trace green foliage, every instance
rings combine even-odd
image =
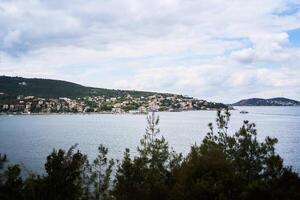
[[[224,114],[219,111],[217,117],[217,133],[215,133],[213,125],[209,124],[210,131],[204,139],[201,145],[194,145],[190,152],[184,160],[181,167],[175,172],[176,182],[173,189],[172,195],[172,199],[198,199],[199,195],[203,199],[265,199],[293,199],[299,196],[300,187],[298,175],[292,172],[290,168],[284,168],[282,158],[276,153],[274,146],[278,139],[267,137],[264,142],[258,142],[255,125],[245,121],[239,131],[232,135],[228,135],[227,131],[230,115],[227,110]],[[290,184],[284,191],[279,186],[283,180]]]
[[[110,104],[105,103],[101,105],[101,111],[111,111],[112,109],[112,105]]]
[[[140,141],[140,145],[137,149],[138,155],[131,159],[129,148],[125,150],[123,162],[118,167],[116,176],[114,194],[116,198],[124,200],[129,199],[133,200],[136,199],[168,199],[168,189],[171,182],[171,173],[172,167],[176,166],[180,161],[180,155],[173,156],[176,154],[170,152],[168,144],[163,137],[159,137],[158,135],[160,131],[157,127],[160,119],[153,114],[147,117],[148,127],[146,128],[146,132],[144,136]]]
[[[85,187],[85,197],[86,199],[97,200],[105,200],[112,199],[110,188],[111,184],[111,176],[113,168],[115,161],[112,159],[108,160],[107,156],[108,152],[108,148],[107,148],[102,145],[101,144],[98,148],[99,153],[97,157],[93,162],[92,164],[88,164],[86,165],[86,169],[84,173]]]
[[[17,165],[11,165],[13,166],[8,166],[1,178],[2,179],[0,183],[0,199],[5,200],[17,200],[22,198],[22,193],[23,181],[20,176],[21,170],[19,166]]]
[[[118,90],[99,88],[86,87],[81,85],[70,82],[57,80],[45,79],[40,79],[34,78],[32,79],[28,78],[16,77],[0,76],[0,92],[12,96],[22,95],[29,96],[34,96],[51,98],[64,97],[73,97],[96,96],[101,96],[103,95],[109,97],[125,96],[129,94],[133,96],[149,96],[155,94],[153,92],[135,91]],[[27,85],[18,84],[25,82]],[[5,97],[6,100],[10,97]]]
[[[7,157],[4,153],[4,155],[0,154],[0,199],[3,200],[16,200],[21,199],[23,195],[22,193],[23,181],[20,175],[21,174],[21,170],[19,165],[10,165],[6,167],[4,166],[8,163]]]
[[[75,153],[73,152],[77,146],[74,145],[66,152],[62,150],[54,151],[47,157],[47,161],[45,167],[48,176],[45,177],[46,185],[51,185],[52,187],[46,187],[47,198],[50,199],[58,199],[56,200],[63,199],[79,199],[83,192],[81,175],[83,171],[86,160],[86,156],[79,151]]]
[[[138,109],[140,105],[136,103],[131,102],[131,103],[123,108],[125,112],[128,112],[130,110],[137,110]]]
[[[7,162],[7,156],[4,154],[3,156],[0,152],[0,170],[2,170],[4,166],[5,162]]]

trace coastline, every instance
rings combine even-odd
[[[76,113],[68,112],[64,112],[60,113],[0,113],[0,116],[23,116],[40,115],[90,115],[95,114],[104,115],[102,114],[108,115],[106,114],[115,115],[146,115],[151,112],[143,113],[134,113],[126,112],[122,113],[108,112],[80,112]],[[219,109],[208,109],[204,110],[191,110],[173,111],[153,111],[153,112],[158,113],[166,112],[171,113],[188,112],[205,111],[216,111]],[[235,109],[230,109],[233,110],[237,110]]]

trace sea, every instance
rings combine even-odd
[[[89,160],[93,160],[97,154],[97,148],[101,143],[109,149],[109,157],[115,159],[122,160],[123,155],[126,148],[130,149],[132,155],[136,154],[138,145],[144,133],[147,125],[146,120],[146,115],[120,114],[53,114],[49,115],[0,115],[0,153],[8,155],[9,164],[20,164],[25,170],[40,174],[45,173],[44,166],[46,158],[53,150],[58,148],[67,149],[76,143],[78,149],[88,155]],[[276,152],[279,153],[284,160],[284,164],[292,167],[295,171],[300,172],[300,107],[236,107],[231,112],[231,116],[229,126],[229,134],[233,134],[242,126],[244,119],[256,124],[258,140],[263,141],[268,136],[277,138],[279,142],[276,145]],[[159,127],[161,135],[168,141],[170,148],[185,155],[189,152],[191,145],[200,143],[209,130],[207,125],[211,122],[215,124],[216,116],[216,111],[188,111],[186,112],[156,112],[160,119]],[[241,109],[249,112],[247,114],[240,114]]]

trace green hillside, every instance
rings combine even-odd
[[[58,80],[45,79],[33,78],[11,77],[5,76],[0,76],[0,92],[10,96],[24,95],[25,96],[34,96],[51,98],[64,97],[70,97],[95,96],[99,96],[103,95],[112,97],[115,96],[123,96],[129,94],[133,96],[146,96],[153,95],[153,92],[135,91],[118,90],[98,88],[87,87],[77,84],[70,82]]]
[[[275,97],[277,98],[264,99],[260,98],[256,98],[244,99],[240,101],[233,104],[231,105],[236,106],[300,106],[300,102],[296,100],[286,98],[282,97]]]

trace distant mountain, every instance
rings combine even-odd
[[[109,97],[122,96],[129,94],[132,96],[149,96],[158,93],[151,92],[139,91],[135,91],[119,90],[99,88],[87,87],[74,83],[65,81],[48,79],[32,78],[13,77],[5,76],[0,76],[0,94],[4,95],[15,96],[19,95],[30,96],[35,96],[49,98],[66,97],[75,98],[73,97],[94,96],[100,96],[104,95]]]
[[[245,99],[240,101],[233,104],[231,105],[236,106],[300,106],[300,102],[295,100],[290,99],[282,97],[278,97],[274,98],[266,99],[259,98],[255,98]]]

